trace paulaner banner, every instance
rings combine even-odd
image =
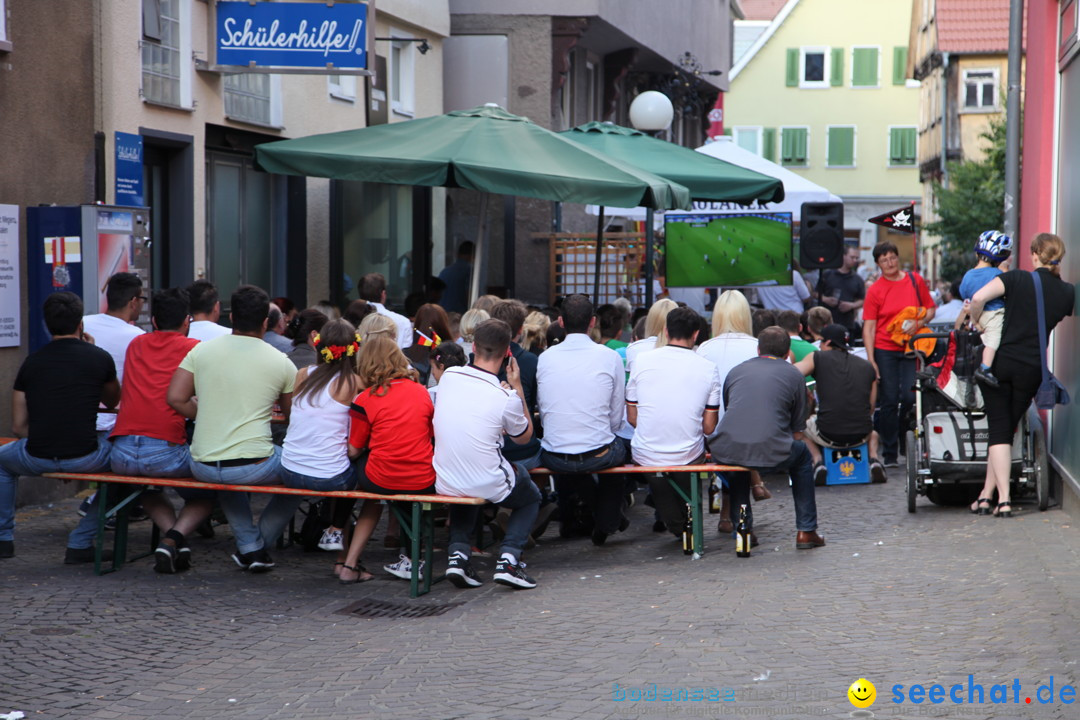
[[[320,69],[330,72],[367,70],[368,4],[358,2],[315,3],[307,2],[256,2],[221,0],[215,3],[216,17],[216,66],[244,67],[249,72],[271,67],[276,72],[287,72],[291,69]]]

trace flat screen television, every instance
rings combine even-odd
[[[669,213],[665,215],[665,244],[666,284],[670,287],[744,287],[754,285],[792,285],[792,212],[747,211],[706,214],[687,214]]]

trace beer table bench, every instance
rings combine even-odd
[[[692,559],[700,559],[704,553],[703,521],[700,482],[703,476],[715,472],[747,472],[747,468],[734,465],[722,465],[705,463],[681,466],[650,466],[624,465],[581,474],[631,474],[668,475],[674,473],[692,473],[689,497],[676,483],[673,477],[668,477],[669,484],[689,507],[693,538],[693,548]],[[530,470],[530,475],[537,476],[564,474],[554,472],[546,468],[539,467]]]
[[[98,483],[98,519],[95,546],[95,573],[99,575],[119,570],[127,560],[128,506],[141,494],[143,486],[207,489],[228,492],[245,492],[268,495],[293,495],[305,497],[337,498],[387,501],[393,513],[397,516],[409,542],[409,555],[412,565],[410,584],[410,597],[416,597],[431,591],[434,524],[431,511],[433,505],[484,505],[486,500],[479,498],[416,494],[385,495],[360,491],[331,491],[319,492],[276,485],[231,485],[199,482],[189,478],[162,478],[126,476],[109,473],[43,473],[42,477]],[[102,562],[106,520],[115,516],[114,544],[112,566],[106,569]],[[421,582],[419,575],[421,558],[428,569]]]

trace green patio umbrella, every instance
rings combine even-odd
[[[492,104],[439,116],[264,144],[256,148],[258,164],[268,172],[370,182],[472,189],[484,192],[530,197],[553,201],[661,208],[690,208],[691,199],[687,188],[595,151]],[[478,292],[487,201],[487,194],[481,202],[481,219],[472,284],[473,297]]]
[[[687,187],[693,199],[741,203],[745,204],[753,201],[768,202],[781,202],[784,198],[783,184],[780,180],[650,136],[643,132],[610,123],[590,122],[561,133],[586,146]],[[647,304],[652,298],[652,210],[647,213],[646,226],[645,279]],[[600,269],[601,250],[598,239],[596,262],[597,277]],[[602,227],[604,210],[601,206],[598,225]]]

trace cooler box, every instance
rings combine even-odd
[[[866,443],[849,448],[839,449],[822,448],[827,474],[826,485],[869,484],[871,481],[869,467],[869,454],[868,447]]]

